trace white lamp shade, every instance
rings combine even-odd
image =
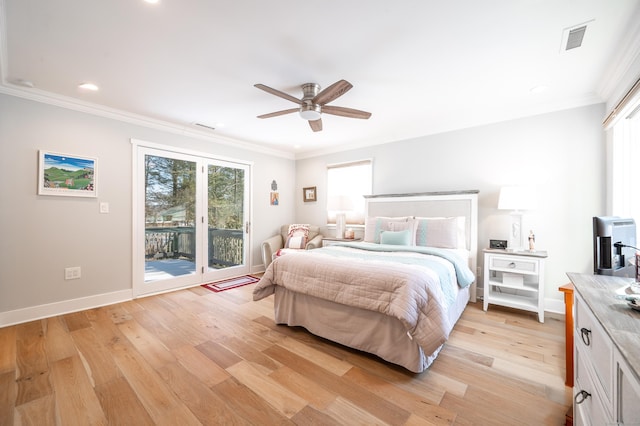
[[[505,186],[500,189],[500,192],[498,204],[498,209],[505,210],[531,210],[536,208],[537,202],[537,197],[534,189],[526,186]]]

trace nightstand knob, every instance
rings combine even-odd
[[[514,268],[516,267],[516,263],[514,262],[510,262],[508,266],[510,267],[508,268]]]

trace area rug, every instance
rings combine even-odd
[[[204,287],[215,292],[219,292],[233,288],[235,288],[258,282],[260,279],[250,275],[248,275],[238,277],[214,282],[202,285]]]

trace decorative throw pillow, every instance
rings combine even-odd
[[[291,224],[289,228],[287,239],[285,243],[285,248],[305,249],[308,240],[309,230],[309,224]]]
[[[380,234],[382,231],[397,230],[392,228],[395,224],[406,223],[409,219],[409,217],[367,217],[365,220],[365,224],[364,241],[376,243],[380,243]]]
[[[383,231],[380,235],[380,244],[399,245],[412,245],[412,234],[411,230],[407,229],[402,231]]]

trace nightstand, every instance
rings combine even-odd
[[[349,239],[341,238],[328,237],[324,237],[322,240],[322,246],[325,247],[338,243],[345,242],[353,242],[362,241],[362,239],[360,238],[353,238]]]
[[[484,293],[483,310],[487,310],[489,304],[505,306],[534,312],[538,314],[539,322],[544,323],[544,263],[547,256],[547,251],[510,251],[495,249],[484,249]]]

